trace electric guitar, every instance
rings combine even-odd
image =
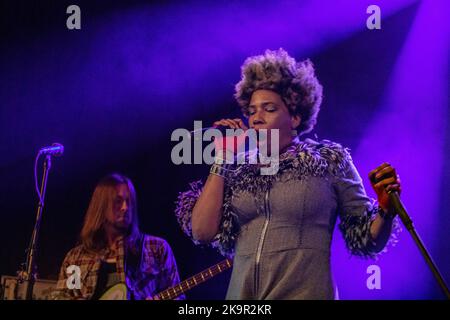
[[[200,284],[208,280],[226,270],[232,267],[232,259],[226,259],[211,267],[206,269],[195,275],[183,281],[178,284],[163,291],[151,297],[154,300],[171,300],[176,298],[187,291]],[[127,287],[124,283],[120,283],[113,286],[106,291],[100,298],[100,300],[127,300]]]

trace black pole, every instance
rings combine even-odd
[[[42,214],[44,206],[44,202],[46,191],[48,176],[51,166],[51,155],[46,155],[43,168],[43,176],[41,184],[40,193],[40,197],[38,205],[35,224],[32,235],[28,251],[26,265],[26,272],[22,280],[25,285],[25,299],[32,300],[32,296],[34,284],[37,274],[36,258],[38,245],[39,234],[42,217]]]
[[[431,256],[424,245],[424,244],[414,227],[412,219],[409,216],[397,192],[389,192],[390,199],[396,211],[406,228],[410,233],[414,241],[418,247],[426,262],[431,270],[439,285],[442,290],[446,296],[449,301],[450,299],[450,291],[443,277],[439,271]]]

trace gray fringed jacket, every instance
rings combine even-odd
[[[234,256],[234,266],[227,294],[227,299],[334,299],[334,292],[330,264],[330,250],[331,240],[337,217],[341,218],[339,226],[344,236],[346,244],[352,254],[367,257],[374,257],[373,244],[370,234],[370,226],[378,210],[378,206],[366,194],[360,177],[353,164],[348,150],[338,144],[326,140],[318,142],[309,139],[292,145],[285,153],[280,155],[279,170],[276,175],[260,175],[259,166],[248,164],[240,165],[228,180],[225,189],[222,220],[219,233],[212,244],[228,257]],[[202,183],[198,181],[190,184],[190,190],[180,194],[177,203],[176,214],[184,232],[192,238],[191,220],[192,210],[201,192]],[[389,241],[395,243],[396,233],[399,229],[398,221],[394,220],[394,233]]]

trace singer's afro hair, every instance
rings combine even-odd
[[[315,75],[313,64],[309,59],[300,62],[296,62],[294,58],[290,57],[284,49],[280,48],[278,51],[266,50],[264,55],[254,56],[247,58],[241,68],[242,77],[235,87],[236,92],[234,96],[239,104],[244,115],[249,116],[248,108],[253,92],[260,89],[271,90],[279,94],[288,108],[289,112],[293,115],[299,115],[301,118],[301,123],[297,129],[299,135],[310,132],[316,124],[318,114],[322,100],[322,87]]]

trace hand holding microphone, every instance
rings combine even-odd
[[[225,136],[221,139],[214,139],[216,159],[227,160],[231,160],[228,158],[233,158],[240,149],[241,146],[245,146],[246,132],[248,128],[241,119],[238,118],[234,119],[222,119],[213,123],[213,128],[220,130]],[[230,136],[226,135],[226,129],[228,128],[236,130],[240,129],[244,131],[239,135],[232,135]]]
[[[385,213],[389,213],[391,216],[399,213],[398,200],[399,202],[399,195],[401,192],[401,181],[399,176],[396,172],[395,168],[388,163],[384,163],[369,173],[369,178],[371,182],[372,187],[377,194],[378,202],[380,206]]]
[[[223,127],[227,127],[235,129],[243,129],[244,131],[248,130],[248,128],[241,119],[237,118],[233,119],[222,119],[218,121],[215,121],[213,124],[214,127],[218,127],[222,126]]]

